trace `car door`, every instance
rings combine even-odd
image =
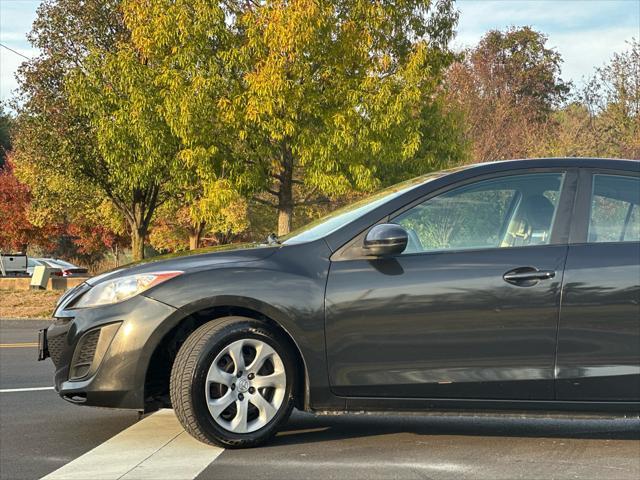
[[[585,171],[581,171],[581,177],[575,218],[567,260],[559,328],[557,366],[557,399],[562,400],[607,401],[640,401],[640,173],[613,171]]]
[[[482,398],[503,399],[553,399],[554,364],[561,280],[567,248],[568,227],[567,216],[575,187],[574,173],[550,170],[511,174],[479,179],[438,192],[390,216],[390,221],[402,225],[409,233],[410,242],[404,253],[392,258],[369,258],[356,255],[336,255],[331,265],[326,292],[326,336],[330,384],[334,393],[341,396]],[[364,234],[351,243],[361,242]]]

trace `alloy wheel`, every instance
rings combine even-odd
[[[273,347],[263,341],[251,338],[245,338],[233,342],[222,349],[210,366],[205,384],[205,393],[208,409],[215,422],[226,430],[236,433],[251,433],[267,425],[275,416],[284,400],[286,388],[286,375],[283,361]]]

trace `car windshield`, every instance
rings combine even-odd
[[[284,244],[295,244],[313,241],[323,237],[331,233],[371,211],[394,198],[410,190],[442,176],[443,174],[451,172],[451,170],[447,170],[414,178],[410,180],[389,187],[358,201],[336,210],[323,217],[304,226],[278,239]]]

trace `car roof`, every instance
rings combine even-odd
[[[621,170],[640,171],[640,160],[607,158],[559,157],[547,157],[543,158],[502,160],[498,161],[469,164],[451,171],[472,170],[484,170],[488,172],[506,170],[513,168],[523,169],[526,168],[543,168],[554,167],[610,169]]]

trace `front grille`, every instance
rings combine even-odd
[[[76,349],[71,370],[70,378],[81,378],[87,374],[93,361],[100,336],[100,329],[96,329],[89,332],[82,337]]]
[[[62,366],[61,362],[63,353],[66,347],[66,339],[67,335],[66,332],[64,334],[55,336],[48,336],[47,339],[48,350],[51,358],[56,368],[60,368]]]

